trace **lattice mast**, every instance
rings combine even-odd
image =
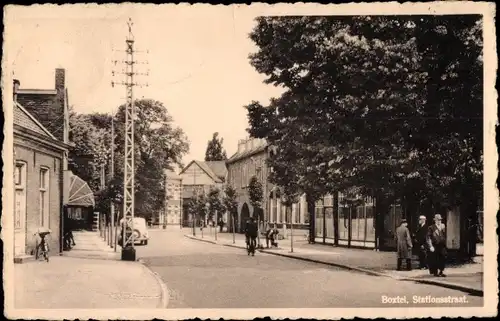
[[[124,223],[132,232],[130,237],[124,244],[129,244],[134,248],[135,236],[133,223],[135,204],[135,179],[134,146],[134,126],[135,116],[134,93],[134,86],[142,86],[134,81],[134,76],[144,74],[134,71],[134,66],[140,62],[134,60],[134,55],[137,51],[134,48],[134,36],[132,32],[133,21],[129,18],[127,23],[129,32],[126,41],[126,61],[119,61],[126,66],[124,71],[118,73],[125,75],[125,81],[119,82],[112,82],[112,86],[117,85],[124,85],[126,89],[125,124],[125,148],[124,152],[125,158],[124,164],[123,199],[123,213]],[[123,232],[122,240],[125,240],[125,229],[124,227]],[[117,73],[113,71],[113,76]]]

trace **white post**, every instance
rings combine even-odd
[[[215,222],[214,226],[215,230],[215,239],[217,242],[217,230],[218,226],[217,224],[218,220],[217,215],[218,214],[216,209],[215,214]]]
[[[291,225],[290,229],[291,233],[291,253],[293,253],[293,208],[291,208],[290,213],[290,221]]]

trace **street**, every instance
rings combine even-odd
[[[317,264],[257,252],[255,257],[248,256],[244,250],[192,240],[184,237],[184,233],[189,233],[188,229],[181,229],[177,226],[168,226],[166,230],[150,230],[150,240],[148,246],[136,246],[137,258],[144,260],[147,266],[157,273],[166,284],[169,292],[169,301],[168,308],[321,308],[344,307],[398,307],[425,306],[432,307],[461,306],[481,306],[484,298],[468,295],[462,292],[434,286],[394,280],[390,278],[378,277]],[[434,298],[449,297],[459,300],[465,297],[466,303],[413,303],[414,296],[424,301],[427,296]]]

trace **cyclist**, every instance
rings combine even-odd
[[[255,253],[256,243],[256,239],[258,235],[258,227],[256,222],[255,221],[254,217],[250,217],[250,219],[247,223],[245,230],[245,234],[247,242],[248,254],[252,253],[253,257]]]

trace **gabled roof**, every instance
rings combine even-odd
[[[14,124],[32,131],[45,136],[54,140],[58,140],[32,115],[19,103],[15,101],[14,104]]]
[[[220,179],[224,181],[226,178],[227,174],[227,170],[226,161],[206,161],[207,166],[211,169],[213,173],[217,175]]]
[[[201,161],[193,160],[179,173],[179,175],[183,174],[193,163],[197,165],[200,168],[216,183],[222,183],[222,181],[212,170],[206,163]]]
[[[167,177],[167,178],[177,180],[181,180],[182,178],[172,170],[166,169],[165,168],[164,172]]]

